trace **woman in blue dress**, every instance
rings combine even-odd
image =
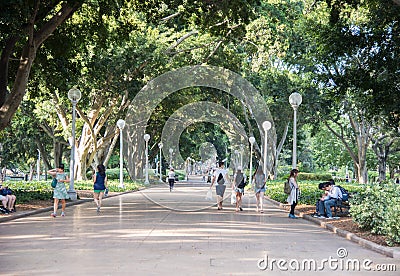
[[[59,201],[60,199],[62,204],[62,209],[61,216],[63,217],[65,216],[66,200],[66,199],[70,199],[66,189],[65,184],[70,182],[68,175],[64,172],[64,164],[60,164],[58,168],[50,170],[47,172],[53,177],[57,179],[57,184],[53,191],[54,205],[53,213],[50,215],[55,218],[57,216],[57,212]]]
[[[107,182],[106,169],[104,165],[100,163],[97,167],[97,173],[95,174],[93,179],[94,183],[94,200],[97,206],[97,211],[99,214],[101,208],[102,200],[104,193],[107,188]]]

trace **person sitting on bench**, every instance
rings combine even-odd
[[[333,181],[332,180],[329,182],[325,182],[322,188],[322,189],[326,191],[326,196],[319,201],[318,205],[318,211],[320,215],[320,217],[327,217],[327,219],[333,219],[332,214],[331,207],[335,205],[336,205],[337,200],[341,198],[342,196],[340,188],[335,186]]]

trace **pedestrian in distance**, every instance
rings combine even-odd
[[[97,171],[94,175],[93,177],[94,187],[94,202],[96,203],[97,209],[97,213],[99,213],[102,204],[102,200],[104,195],[104,193],[107,188],[107,180],[106,169],[104,165],[100,163],[97,167]]]
[[[264,213],[263,212],[263,200],[266,189],[266,178],[264,173],[263,172],[262,166],[259,165],[256,171],[253,176],[253,182],[255,191],[256,201],[256,212]]]
[[[244,173],[242,171],[242,167],[238,165],[236,173],[234,177],[234,180],[232,184],[232,189],[235,191],[236,195],[236,212],[241,211],[243,211],[242,206],[242,196],[244,193],[244,189],[246,181],[246,177]]]
[[[68,176],[64,171],[64,164],[60,164],[57,168],[49,170],[48,172],[52,177],[57,179],[57,184],[55,188],[54,189],[53,194],[54,204],[53,213],[51,213],[51,216],[55,218],[57,215],[58,206],[60,199],[62,204],[62,209],[61,216],[63,217],[65,216],[66,200],[66,199],[70,199],[66,189],[65,184],[70,182],[70,180]]]
[[[297,182],[297,177],[299,172],[297,169],[293,169],[290,171],[290,175],[288,179],[291,191],[289,195],[288,196],[287,201],[290,205],[291,203],[291,210],[290,208],[289,218],[294,219],[298,218],[294,215],[294,211],[299,199],[300,193],[300,191],[299,186]]]
[[[223,161],[219,161],[219,167],[215,170],[213,175],[210,187],[211,189],[214,184],[216,181],[217,206],[218,210],[222,210],[223,200],[224,194],[226,187],[225,183],[229,183],[229,178],[227,170],[225,170]]]
[[[173,190],[175,181],[175,173],[173,168],[170,168],[170,171],[168,173],[168,181],[170,189],[170,193]]]

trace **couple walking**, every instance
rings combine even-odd
[[[217,182],[216,186],[217,202],[217,206],[218,210],[222,210],[222,206],[224,194],[226,187],[225,183],[230,183],[228,172],[224,167],[224,162],[219,162],[219,167],[215,171],[211,183],[210,190],[216,181]],[[257,205],[256,209],[257,211],[263,213],[263,199],[265,191],[265,187],[266,179],[261,167],[260,165],[254,174],[253,181],[257,201]],[[244,193],[244,188],[246,185],[246,175],[242,172],[242,168],[240,166],[235,174],[234,179],[232,184],[232,188],[236,195],[236,211],[243,211],[242,206],[242,196]]]

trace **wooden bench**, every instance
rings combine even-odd
[[[336,204],[333,207],[333,214],[335,217],[338,216],[347,216],[349,215],[350,205],[349,201],[336,200]]]

